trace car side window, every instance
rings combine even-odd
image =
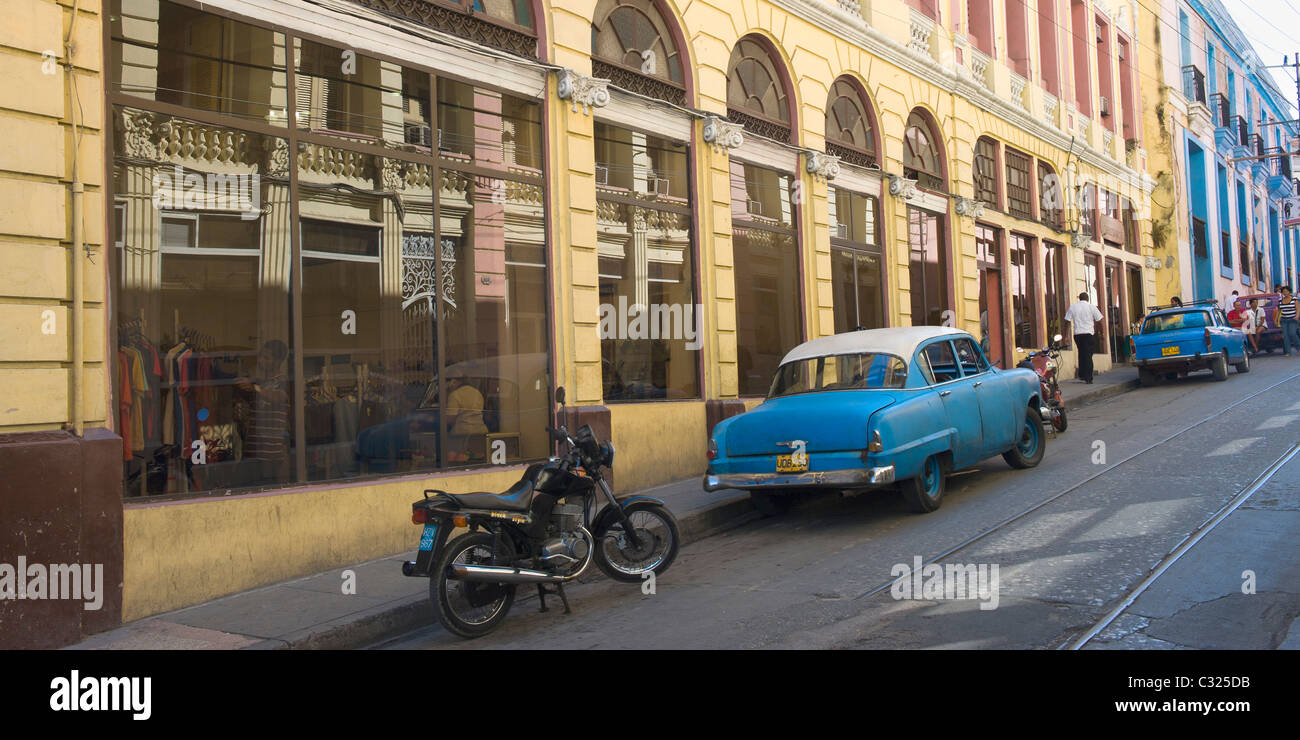
[[[930,369],[933,383],[943,383],[958,379],[960,375],[949,341],[945,340],[933,343],[924,348],[924,354]]]
[[[970,339],[960,338],[953,341],[956,350],[956,354],[964,375],[969,376],[978,374],[987,371],[988,367],[983,357]]]

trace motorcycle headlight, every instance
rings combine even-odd
[[[1045,364],[1046,369],[1051,370],[1056,369],[1057,365],[1056,361],[1052,359],[1048,359]]]
[[[602,465],[608,468],[612,468],[615,453],[615,449],[612,441],[606,441],[601,443],[600,450],[602,457]]]

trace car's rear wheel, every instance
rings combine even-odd
[[[1249,353],[1245,351],[1245,347],[1243,345],[1242,361],[1234,364],[1235,371],[1239,374],[1250,372],[1250,364]]]
[[[750,491],[751,501],[757,511],[764,516],[769,517],[781,516],[788,512],[793,502],[793,493],[785,490],[775,491]]]
[[[1045,451],[1045,436],[1043,432],[1040,412],[1035,408],[1031,407],[1027,409],[1020,436],[1015,446],[1003,454],[1004,459],[1014,468],[1023,469],[1037,466],[1042,459]]]
[[[941,506],[945,487],[944,464],[938,456],[932,455],[925,460],[920,474],[901,483],[900,488],[904,499],[912,511],[918,513],[928,513],[936,510]]]
[[[1219,381],[1225,381],[1228,376],[1228,356],[1225,348],[1210,364],[1210,368],[1212,372],[1214,380]]]

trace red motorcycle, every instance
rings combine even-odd
[[[1041,414],[1045,420],[1049,419],[1054,430],[1058,433],[1066,431],[1067,423],[1066,409],[1058,383],[1058,371],[1060,352],[1059,343],[1062,337],[1059,333],[1053,337],[1053,341],[1050,347],[1030,353],[1017,367],[1033,369],[1039,377],[1040,382],[1042,405]]]

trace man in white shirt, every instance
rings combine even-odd
[[[1103,317],[1098,308],[1088,302],[1088,293],[1079,293],[1079,301],[1068,308],[1064,317],[1065,321],[1070,322],[1078,357],[1078,378],[1089,384],[1093,383],[1093,355],[1096,349],[1095,327],[1097,322],[1101,321]]]
[[[1239,294],[1237,290],[1233,290],[1224,300],[1224,310],[1225,314],[1231,312],[1235,307],[1236,302],[1239,298]]]

